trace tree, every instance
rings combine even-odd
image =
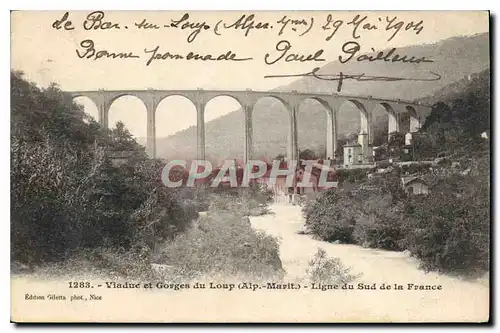
[[[422,131],[426,131],[434,124],[442,124],[450,122],[450,109],[448,105],[442,102],[437,102],[439,103],[434,104],[429,115],[426,119],[422,127]]]
[[[281,161],[285,160],[286,156],[285,154],[281,153],[277,155],[274,159],[275,160]]]
[[[13,72],[11,76],[11,115],[11,247],[12,259],[32,263],[65,259],[73,250],[122,247],[128,249],[144,242],[144,231],[154,222],[154,231],[159,236],[172,236],[181,231],[190,221],[192,214],[185,211],[187,207],[161,183],[160,173],[162,165],[161,161],[146,158],[143,147],[138,145],[123,125],[119,123],[115,129],[109,130],[88,119],[83,110],[72,102],[71,96],[64,94],[55,84],[46,89],[40,89],[33,84],[24,80],[21,73]],[[113,165],[108,152],[122,150],[136,152],[121,165]],[[137,216],[144,216],[143,220],[133,218]]]
[[[110,135],[110,141],[111,139],[110,145],[113,150],[120,151],[140,151],[145,149],[137,143],[130,132],[125,127],[123,122],[120,121],[116,123],[116,127],[112,129]]]
[[[409,201],[405,208],[406,216],[408,217],[405,243],[410,251],[421,260],[425,269],[468,275],[482,274],[489,269],[490,220],[490,213],[489,182],[487,177],[481,176],[462,176],[456,175],[440,181],[427,196],[418,196]],[[482,166],[487,168],[487,164]]]
[[[437,152],[437,147],[433,143],[432,138],[426,133],[414,133],[412,136],[412,142],[413,160],[421,160],[436,157]]]
[[[306,149],[304,150],[299,152],[299,159],[304,160],[317,160],[318,158],[318,157],[314,151],[310,149]]]
[[[489,92],[482,88],[475,92],[457,97],[447,104],[440,102],[434,105],[429,116],[421,129],[428,134],[433,147],[437,150],[463,154],[469,151],[484,150],[489,148],[480,137],[481,133],[490,129],[490,111]]]
[[[390,136],[389,141],[387,147],[389,156],[393,158],[401,158],[401,156],[403,152],[403,148],[405,144],[405,135],[402,133],[396,132],[392,132],[394,133],[390,133]]]
[[[335,190],[327,190],[311,204],[304,207],[303,211],[306,221],[306,225],[312,232],[326,241],[339,241],[343,243],[353,243],[353,233],[358,211],[352,207],[356,204],[351,194],[347,191],[343,192],[338,192]]]

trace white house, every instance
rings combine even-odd
[[[372,164],[374,159],[374,155],[373,146],[368,145],[368,135],[365,133],[360,133],[358,136],[358,142],[345,145],[344,148],[344,166],[348,168],[355,165]]]

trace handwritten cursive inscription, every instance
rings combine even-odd
[[[435,61],[428,59],[424,56],[420,57],[411,56],[407,55],[402,55],[395,53],[398,48],[393,48],[386,52],[380,51],[375,55],[369,55],[363,54],[358,56],[356,59],[359,62],[372,62],[379,61],[396,63],[397,62],[418,64],[423,63],[429,63]],[[350,41],[343,44],[342,49],[344,56],[340,55],[338,59],[342,63],[346,63],[353,59],[359,51],[360,51],[361,47],[359,43],[354,41]],[[372,52],[376,52],[375,48],[371,48]]]
[[[83,40],[80,44],[81,50],[76,50],[77,56],[81,59],[86,59],[97,60],[103,58],[120,59],[135,58],[140,58],[132,52],[110,52],[107,50],[96,50],[94,41],[89,39],[86,40]]]
[[[113,18],[121,17],[123,21],[111,20],[105,12],[97,10],[84,15],[77,20],[67,12],[51,23],[52,28],[61,33],[79,29],[92,32],[92,39],[86,39],[79,43],[75,54],[81,59],[114,59],[119,60],[145,58],[145,65],[167,60],[208,61],[224,61],[239,62],[252,60],[255,58],[238,56],[238,50],[233,50],[236,46],[206,53],[203,43],[196,45],[191,52],[176,53],[172,48],[177,34],[187,35],[187,43],[192,43],[201,35],[221,36],[226,31],[234,37],[247,38],[254,32],[261,32],[261,36],[267,36],[272,41],[273,36],[288,35],[277,42],[273,41],[274,49],[268,52],[262,51],[263,57],[258,55],[265,65],[293,63],[325,62],[333,59],[327,59],[327,52],[334,48],[338,51],[336,60],[343,64],[351,62],[390,63],[417,65],[435,62],[427,56],[406,54],[394,47],[379,51],[372,47],[362,50],[363,37],[386,38],[388,42],[399,35],[419,35],[424,29],[424,20],[406,20],[394,15],[384,16],[373,14],[311,14],[282,14],[273,19],[258,12],[242,14],[238,14],[230,18],[197,15],[195,19],[191,13],[182,12],[161,20],[156,17],[148,18],[142,15],[127,22],[119,14]],[[157,42],[147,45],[143,45],[118,51],[112,50],[105,46],[96,47],[100,35],[111,33],[115,36],[125,37],[128,32],[160,37],[162,30],[166,32],[169,44],[163,45]],[[294,36],[303,36],[314,32],[313,26],[320,33],[326,35],[326,42],[331,41],[336,36],[351,36],[348,41],[343,40],[338,45],[334,42],[328,44],[328,50],[317,43],[309,49],[297,51],[292,45]],[[348,76],[349,79],[361,80],[359,76]],[[251,48],[251,52],[258,52],[258,49]],[[343,74],[339,81],[347,79]],[[108,34],[106,41],[112,41]],[[160,32],[156,34],[151,31]]]
[[[189,61],[190,60],[213,61],[245,61],[252,60],[252,58],[238,58],[236,54],[230,50],[215,56],[211,54],[200,54],[192,52],[188,52],[187,54],[179,54],[167,52],[163,52],[163,53],[159,51],[159,45],[154,48],[149,50],[145,48],[144,52],[149,55],[146,65],[149,66],[153,61],[158,60],[180,60],[184,59]]]
[[[376,30],[379,28],[375,25],[367,22],[367,18],[368,18],[366,15],[362,17],[360,15],[356,15],[351,21],[346,24],[348,25],[352,25],[353,27],[352,32],[352,36],[355,40],[356,39],[360,38],[360,33],[359,35],[358,29],[367,30]]]
[[[191,31],[187,39],[188,43],[192,43],[195,39],[202,31],[210,29],[210,25],[208,25],[205,21],[201,22],[193,22],[189,21],[190,16],[186,12],[180,19],[176,20],[171,20],[171,25],[165,25],[164,27],[176,28],[182,30],[186,30],[186,29]]]
[[[408,22],[403,22],[405,21],[398,20],[397,16],[396,16],[392,18],[386,17],[387,25],[386,27],[386,31],[394,31],[392,35],[387,41],[391,41],[400,31],[414,31],[417,36],[424,28],[423,21],[421,20],[417,22],[412,21]]]
[[[321,62],[326,60],[324,58],[320,58],[325,50],[322,49],[318,50],[313,54],[306,55],[291,53],[287,53],[292,47],[290,42],[286,40],[280,40],[276,45],[276,51],[282,52],[272,61],[272,56],[268,53],[265,55],[264,60],[267,65],[271,65],[276,63],[282,59],[286,62],[302,62],[317,61]]]
[[[309,20],[303,19],[305,18],[295,19],[290,18],[286,15],[284,15],[281,19],[277,21],[277,23],[282,25],[278,33],[278,35],[282,35],[284,31],[287,26],[290,26],[292,31],[296,32],[297,30],[298,29],[303,28],[303,32],[298,35],[302,36],[309,32],[312,28],[314,24],[314,19],[312,16]]]
[[[296,74],[291,74],[269,75],[264,76],[264,78],[279,78],[302,77],[313,77],[320,80],[327,81],[338,81],[337,92],[341,91],[344,80],[367,81],[380,81],[384,82],[399,81],[436,81],[441,79],[441,75],[430,71],[431,76],[422,78],[401,77],[379,76],[371,76],[364,73],[360,74],[346,74],[341,72],[338,74],[322,74],[318,73],[321,67],[315,67],[312,71],[304,73]]]
[[[62,18],[53,22],[52,26],[53,28],[58,30],[62,29],[67,30],[73,30],[75,29],[73,25],[72,21],[68,20],[69,14],[70,13],[66,12],[65,13]],[[63,25],[64,22],[64,27]]]
[[[120,27],[118,23],[114,23],[109,21],[104,21],[105,14],[101,11],[95,11],[88,14],[88,15],[86,19],[83,23],[83,28],[86,30],[107,30],[120,29]]]
[[[156,24],[148,22],[147,19],[144,18],[141,22],[137,23],[137,22],[133,24],[139,29],[149,30],[147,29],[159,30],[160,28],[160,26]]]
[[[264,30],[271,29],[271,25],[267,22],[260,22],[255,20],[255,14],[249,15],[242,15],[239,19],[234,22],[230,24],[223,23],[224,29],[245,30],[245,37],[253,30]]]
[[[322,26],[321,28],[326,31],[330,30],[332,31],[330,35],[326,37],[326,41],[330,41],[332,39],[339,29],[343,24],[343,20],[334,19],[332,15],[328,14],[326,22]]]

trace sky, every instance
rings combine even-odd
[[[74,30],[55,29],[52,24],[63,17],[64,12],[48,11],[19,11],[11,13],[11,68],[23,71],[28,79],[43,87],[55,81],[63,90],[95,90],[167,89],[268,90],[293,82],[295,78],[264,79],[264,75],[308,72],[313,68],[337,60],[346,41],[355,40],[361,44],[361,51],[379,50],[409,45],[433,43],[453,36],[470,35],[489,31],[488,12],[435,12],[337,12],[333,11],[249,12],[189,12],[189,18],[178,24],[209,25],[209,29],[203,30],[189,43],[188,38],[192,30],[164,26],[181,19],[186,12],[137,12],[117,11],[105,12],[102,21],[119,24],[120,29],[106,29],[91,27],[92,21],[88,21],[88,30],[84,29],[84,22],[91,11],[71,12],[65,22],[70,21]],[[195,107],[181,97],[175,96],[162,101],[157,110],[157,137],[163,137],[196,124]],[[113,125],[119,120],[123,121],[136,137],[146,137],[146,113],[142,102],[132,97],[122,97],[111,105],[109,124]],[[252,60],[235,62],[223,61],[152,60],[149,66],[145,64],[158,45],[158,53],[171,53],[185,55],[191,51],[200,54],[211,54],[216,57],[229,51],[235,53],[237,58],[252,58]],[[92,40],[96,51],[131,52],[138,55],[140,59],[80,59],[77,54],[83,55],[85,50],[80,43],[85,40]],[[205,120],[209,121],[239,108],[239,104],[228,97],[220,97],[207,103]],[[268,24],[268,29],[222,28],[224,23],[229,27],[244,14],[246,18],[254,13],[254,26]],[[312,55],[323,49],[320,56],[325,62],[301,61],[284,61],[289,53]],[[284,52],[276,50],[277,43],[283,40],[289,41],[290,48],[284,56],[273,64],[266,64],[266,53],[268,63],[275,60]],[[90,101],[81,98],[76,101],[83,104],[88,112],[95,116],[97,111]],[[396,28],[387,29],[389,20],[395,17],[392,26],[401,21],[401,30],[391,39]],[[137,27],[145,18],[149,23],[158,25],[161,29],[147,29]],[[279,31],[287,19],[297,20],[295,25],[289,20],[280,36]],[[330,40],[326,40],[335,27],[339,27]],[[218,34],[214,33],[214,28],[220,20]],[[355,30],[355,25],[366,16]],[[358,15],[358,20],[348,25]]]

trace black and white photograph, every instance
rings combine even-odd
[[[489,323],[490,319],[491,217],[491,59],[490,12],[484,11],[206,11],[186,10],[129,11],[95,10],[11,10],[10,125],[10,318],[13,323]]]

